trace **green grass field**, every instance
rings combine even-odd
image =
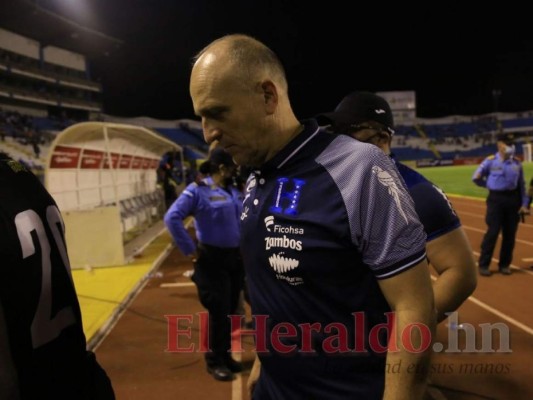
[[[469,165],[467,166],[456,166],[434,167],[419,168],[417,171],[441,188],[445,192],[450,195],[455,194],[483,198],[487,197],[487,190],[477,186],[472,182],[471,178],[478,165]],[[526,192],[530,181],[533,176],[533,163],[523,163],[526,187]]]

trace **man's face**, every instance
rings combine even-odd
[[[508,144],[507,144],[503,141],[497,141],[498,152],[500,153],[501,157],[505,159],[510,158],[513,154],[514,156],[514,145],[510,143]]]
[[[255,88],[234,78],[232,73],[227,66],[217,66],[216,60],[211,63],[201,59],[195,65],[191,74],[190,87],[190,93],[195,113],[201,117],[204,136],[207,144],[217,140],[220,146],[232,156],[237,164],[249,166],[259,166],[264,162],[268,150],[267,141],[268,137],[266,124],[267,116],[264,110],[264,98],[259,86]]]

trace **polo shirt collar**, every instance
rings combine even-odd
[[[320,129],[316,120],[314,119],[300,121],[304,126],[304,130],[296,136],[271,159],[261,166],[257,172],[262,173],[267,173],[275,170],[280,169],[301,152],[305,147],[318,133]]]

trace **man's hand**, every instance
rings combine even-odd
[[[529,211],[526,207],[522,206],[519,211],[518,213],[519,213],[522,224],[523,223],[525,222],[525,217],[526,215],[530,215],[530,209]]]

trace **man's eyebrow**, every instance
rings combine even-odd
[[[199,110],[195,113],[199,116],[210,117],[214,117],[221,114],[221,113],[226,111],[230,108],[226,106],[212,106],[208,107],[205,107]]]

